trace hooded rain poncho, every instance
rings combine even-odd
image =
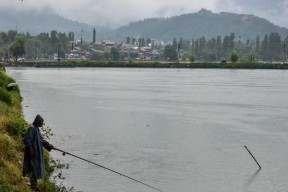
[[[45,140],[44,140],[41,134],[39,129],[39,125],[44,122],[43,118],[39,115],[37,115],[33,123],[33,124],[28,130],[25,136],[24,137],[23,142],[25,146],[24,158],[23,173],[24,176],[29,176],[32,172],[33,171],[37,179],[42,178],[45,176],[45,166],[43,152],[43,145],[48,151],[52,151],[50,150],[53,149],[53,145],[49,144],[50,143]],[[33,154],[31,158],[28,151],[31,146]]]

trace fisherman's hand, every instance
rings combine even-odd
[[[50,144],[51,151],[52,149],[56,149],[55,148],[54,146]]]
[[[53,145],[49,144],[49,147],[46,149],[50,152],[52,149],[56,149],[55,148]]]

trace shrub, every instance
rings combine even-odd
[[[232,51],[230,55],[230,60],[233,62],[237,62],[239,58],[238,53],[236,51]]]
[[[4,124],[1,125],[2,122],[1,119],[8,111],[9,110],[9,106],[4,102],[0,100],[0,129],[3,125]]]
[[[195,55],[192,51],[189,55],[189,60],[192,64],[195,60]]]
[[[0,80],[2,80],[5,84],[5,86],[9,84],[10,83],[14,83],[15,82],[12,78],[8,76],[3,72],[0,71]]]
[[[21,136],[25,133],[29,126],[26,121],[22,118],[11,118],[8,123],[8,127],[7,125],[8,130],[7,131],[11,134],[15,136]]]
[[[13,151],[14,143],[10,136],[9,136],[6,134],[0,134],[0,148],[1,156],[5,159],[9,159],[13,156],[16,155],[12,153],[15,151]]]
[[[7,185],[8,184],[1,184],[0,187],[0,191],[3,192],[9,192],[13,191],[12,187]]]
[[[0,100],[8,104],[9,105],[13,104],[12,103],[12,99],[11,95],[8,91],[3,88],[0,88]]]
[[[0,88],[4,88],[5,87],[5,83],[4,80],[0,79]]]
[[[227,64],[227,62],[224,58],[222,61],[221,59],[221,64]]]
[[[18,189],[13,186],[6,184],[0,184],[0,191],[3,192],[28,192],[28,190],[22,189]]]

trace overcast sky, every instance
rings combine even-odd
[[[168,17],[188,13],[196,12],[203,8],[210,10],[216,13],[223,11],[229,12],[253,14],[257,16],[263,17],[280,26],[284,27],[288,27],[288,0],[199,0],[120,0],[23,0],[23,2],[18,0],[0,0],[0,7],[11,10],[32,10],[36,12],[53,11],[66,18],[84,22],[96,26],[103,26],[116,27],[127,24],[132,21],[141,20],[145,18],[160,17]]]

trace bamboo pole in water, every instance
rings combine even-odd
[[[259,167],[259,171],[261,168],[261,167],[257,160],[256,159],[247,147],[248,146],[244,146],[254,160],[257,164]]]

